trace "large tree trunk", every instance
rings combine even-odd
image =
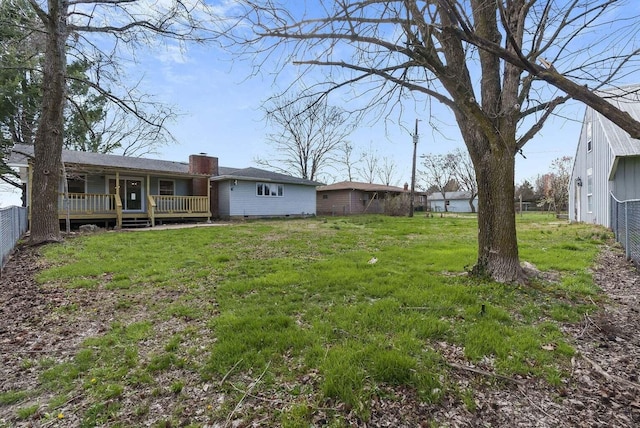
[[[33,178],[31,201],[32,205],[31,234],[30,243],[34,245],[46,242],[61,241],[58,213],[58,197],[60,180],[61,155],[63,143],[65,88],[66,55],[65,51],[66,29],[65,21],[67,5],[65,0],[48,0],[49,12],[45,20],[45,25],[47,33],[43,77],[43,99],[42,110],[34,145]]]
[[[473,269],[473,273],[483,276],[488,276],[499,282],[508,283],[522,282],[524,278],[519,261],[516,230],[514,196],[515,192],[514,177],[515,156],[506,149],[500,156],[495,153],[485,155],[480,157],[476,170],[478,185],[478,260],[476,265]]]

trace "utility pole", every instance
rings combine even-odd
[[[415,126],[415,131],[413,135],[413,151],[412,174],[411,180],[410,199],[410,206],[409,217],[413,217],[414,213],[414,201],[415,189],[416,167],[417,147],[419,135],[418,137],[418,120],[416,117]]]

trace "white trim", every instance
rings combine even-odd
[[[126,199],[122,201],[123,205],[123,211],[130,213],[144,213],[146,210],[146,194],[145,179],[144,177],[126,176],[118,176],[119,180],[124,181],[140,181],[141,183],[140,189],[141,207],[140,209],[126,209],[124,205],[126,205]],[[105,178],[105,194],[109,194],[109,182],[111,179],[116,180],[116,175],[106,175]]]
[[[593,213],[594,205],[593,195],[594,193],[593,170],[593,168],[589,168],[587,171],[587,184],[586,182],[587,190],[587,213]]]
[[[256,187],[255,196],[262,198],[269,198],[273,197],[280,198],[285,197],[285,185],[282,183],[269,183],[263,181],[259,182],[256,182]],[[261,185],[263,189],[265,185],[269,186],[270,194],[268,195],[258,193],[258,189]],[[271,193],[271,187],[276,186],[276,195]],[[282,189],[281,195],[280,193],[280,189]]]

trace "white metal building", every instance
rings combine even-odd
[[[440,212],[459,212],[468,213],[472,212],[470,204],[470,200],[471,196],[470,192],[462,191],[458,191],[454,192],[446,192],[443,199],[443,195],[438,192],[433,193],[426,198],[431,211]],[[473,200],[475,212],[477,212],[478,206],[477,195]]]
[[[610,227],[611,195],[619,200],[640,199],[640,140],[634,139],[602,115],[591,108],[587,107],[577,148],[569,186],[569,213],[571,221],[588,222]],[[623,98],[610,98],[609,102],[627,112],[636,120],[640,120],[640,85],[623,88],[599,91],[599,95],[611,97],[623,95]]]

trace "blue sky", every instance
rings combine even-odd
[[[171,128],[179,145],[160,148],[159,158],[185,161],[190,153],[204,152],[218,157],[221,165],[235,167],[255,166],[254,158],[267,156],[271,149],[264,138],[268,132],[260,106],[262,102],[279,91],[270,76],[247,77],[250,73],[248,63],[232,63],[226,55],[214,49],[199,48],[186,53],[184,57],[164,55],[152,59],[153,64],[145,73],[145,84],[161,98],[176,105],[184,113]],[[464,146],[456,124],[449,110],[434,102],[432,109],[437,121],[435,130],[430,124],[427,112],[408,105],[403,113],[394,112],[386,121],[372,116],[360,124],[349,138],[356,151],[374,149],[379,158],[388,157],[398,165],[397,184],[410,182],[412,149],[412,139],[410,134],[413,130],[416,118],[420,118],[418,154],[433,153],[445,153]],[[525,158],[517,155],[516,176],[517,183],[548,172],[551,162],[558,157],[574,155],[585,106],[572,101],[559,112],[564,117],[555,117],[546,124],[541,133],[524,147]],[[282,77],[280,87],[288,84],[287,77]],[[291,65],[292,72],[284,74],[295,75],[295,66]],[[347,178],[334,174],[336,179]]]

